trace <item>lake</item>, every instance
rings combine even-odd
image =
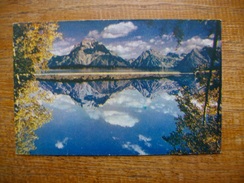
[[[175,77],[156,79],[136,79],[132,80],[100,81],[77,82],[39,81],[39,90],[43,90],[47,92],[49,97],[53,98],[52,102],[39,101],[46,109],[52,113],[52,119],[35,131],[38,138],[35,142],[36,149],[30,151],[30,154],[37,155],[136,155],[150,155],[169,154],[173,147],[169,143],[162,139],[162,136],[167,136],[176,129],[176,125],[175,118],[184,114],[178,109],[178,104],[175,100],[180,88],[184,85],[190,85],[194,84],[194,80],[193,76],[183,76],[179,77]]]

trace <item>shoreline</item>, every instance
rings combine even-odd
[[[194,74],[192,73],[170,72],[87,72],[85,73],[47,73],[35,74],[36,79],[39,80],[71,80],[69,81],[78,80],[84,81],[93,80],[115,80],[130,79],[149,78],[159,78],[172,76],[189,75]]]

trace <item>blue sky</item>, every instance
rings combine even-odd
[[[83,40],[89,38],[95,39],[103,44],[118,55],[125,59],[136,58],[144,51],[149,49],[153,49],[165,55],[169,52],[174,52],[179,54],[183,53],[187,53],[196,48],[200,49],[205,46],[212,46],[212,40],[214,35],[210,33],[212,31],[216,21],[201,21],[191,20],[187,21],[171,20],[96,20],[94,21],[75,21],[59,22],[59,30],[57,30],[63,34],[63,39],[56,40],[53,46],[54,48],[52,52],[56,55],[65,55],[69,53],[75,45],[79,43]],[[173,31],[176,26],[180,27],[184,35],[181,45],[177,47],[177,41],[174,35]]]

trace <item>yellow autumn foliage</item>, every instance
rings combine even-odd
[[[38,85],[38,81],[32,80],[28,80],[24,88],[19,91],[19,96],[16,100],[15,105],[15,120],[16,142],[16,152],[19,154],[28,154],[30,150],[34,150],[35,148],[34,142],[37,137],[35,134],[35,130],[39,128],[44,124],[50,121],[52,117],[52,112],[45,108],[42,104],[42,102],[51,102],[52,98],[46,91],[39,88]]]
[[[51,120],[52,116],[52,111],[50,111],[43,106],[42,102],[52,102],[52,97],[44,90],[39,88],[38,83],[35,79],[34,74],[46,69],[48,61],[52,56],[51,52],[53,43],[55,39],[62,35],[57,32],[58,24],[54,23],[28,23],[24,24],[14,24],[14,77],[15,111],[15,116],[14,120],[15,124],[16,140],[16,154],[29,154],[31,150],[35,150],[36,148],[34,141],[38,138],[34,132],[43,125]]]
[[[40,72],[40,70],[44,70],[47,69],[47,64],[49,59],[53,56],[51,52],[53,43],[56,38],[61,38],[61,34],[57,32],[58,26],[58,24],[54,23],[29,23],[27,24],[17,24],[20,28],[21,32],[20,36],[16,38],[14,46],[14,53],[19,52],[23,53],[23,55],[21,55],[24,59],[28,59],[32,62],[34,69],[35,72]]]

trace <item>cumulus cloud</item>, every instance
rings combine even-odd
[[[68,110],[72,110],[72,109],[75,104],[75,103],[71,97],[67,95],[65,95],[59,94],[61,95],[57,95],[54,102],[50,105],[52,105],[52,107],[62,110],[66,111]]]
[[[142,52],[151,48],[150,44],[147,43],[147,42],[140,40],[135,40],[131,41],[126,41],[117,43],[111,43],[105,46],[109,49],[115,52],[120,56],[123,58],[128,59],[133,58],[137,58]]]
[[[93,109],[95,108],[84,108],[86,112],[91,119],[97,120],[101,118],[103,116],[102,111],[98,110],[98,108]]]
[[[117,38],[126,36],[131,32],[137,29],[137,26],[136,26],[130,21],[126,22],[121,22],[117,24],[112,24],[104,28],[104,29],[101,34],[102,37],[105,38]]]
[[[139,145],[135,144],[131,144],[131,142],[126,142],[126,143],[122,145],[122,147],[131,151],[135,151],[136,152],[140,155],[148,155]]]
[[[92,30],[91,32],[90,30],[87,36],[88,38],[92,38],[96,39],[100,38],[100,34],[98,30]]]
[[[57,149],[62,149],[66,146],[69,139],[70,138],[66,137],[61,141],[58,141],[56,142],[55,147],[59,148]]]
[[[139,122],[139,119],[131,115],[129,115],[131,114],[124,109],[126,108],[130,108],[139,109],[143,108],[143,105],[145,105],[149,99],[144,99],[142,95],[136,90],[124,90],[116,95],[116,97],[111,97],[106,103],[106,104],[98,108],[91,108],[84,106],[84,109],[90,118],[96,120],[100,119],[104,119],[104,121],[112,125],[117,125],[123,127],[132,127],[137,123]]]
[[[175,97],[172,95],[167,94],[169,93],[159,91],[154,93],[154,96],[157,96],[157,102],[150,98],[146,98],[140,93],[136,90],[126,90],[121,92],[115,97],[110,98],[106,103],[107,106],[110,106],[110,108],[114,108],[116,106],[124,106],[119,110],[121,110],[125,109],[123,107],[128,108],[132,111],[142,112],[141,110],[146,108],[150,108],[157,111],[157,112],[161,112],[165,114],[169,114],[176,117],[178,115],[178,111],[176,110],[174,105],[175,101]]]
[[[171,46],[169,46],[165,47],[161,52],[162,54],[166,54],[170,52],[176,53],[179,54],[185,53],[186,54],[193,50],[194,48],[201,49],[206,46],[212,46],[213,40],[209,38],[203,39],[198,36],[195,36],[185,41],[182,41],[180,46],[177,48],[176,49],[176,44],[167,44]]]
[[[206,46],[212,46],[213,40],[208,38],[204,39],[203,39],[198,36],[195,36],[187,40],[182,42],[181,45],[178,50],[179,53],[187,53],[191,51],[191,50],[195,48],[200,49],[201,49]]]
[[[85,109],[86,112],[91,119],[96,120],[100,119],[104,119],[104,121],[112,125],[117,125],[123,127],[132,127],[137,123],[139,122],[139,119],[136,118],[125,112],[118,111],[112,110],[105,110],[102,108],[103,109],[99,109],[93,110]]]
[[[88,35],[85,37],[97,39],[102,38],[111,38],[111,39],[115,38],[124,37],[128,35],[131,32],[137,29],[137,25],[136,27],[131,21],[127,22],[121,22],[117,24],[112,24],[104,28],[102,32],[100,32],[97,30],[93,30],[89,31]],[[135,38],[140,39],[141,39],[141,36],[138,36]]]
[[[146,98],[142,96],[139,92],[140,91],[134,90],[125,90],[121,92],[115,97],[117,98],[113,97],[108,100],[106,104],[112,106],[123,106],[131,108],[140,109],[141,109],[146,105],[150,105],[151,101],[151,99],[150,98]]]
[[[83,106],[83,108],[89,117],[93,120],[97,120],[102,119],[111,125],[116,125],[122,127],[132,127],[136,125],[136,124],[140,122],[140,118],[138,115],[146,109],[155,111],[162,114],[168,114],[177,117],[180,110],[176,110],[177,106],[175,102],[175,96],[170,95],[166,92],[159,90],[154,93],[152,98],[148,98],[144,97],[138,90],[130,89],[126,89],[116,94],[111,96],[110,100],[107,100],[105,104],[97,108],[89,108],[89,106]],[[150,144],[145,142],[151,140],[147,137],[143,138],[142,136],[139,136],[139,140],[144,141],[147,146]]]
[[[155,97],[149,98],[144,97],[138,90],[128,89],[120,92],[110,98],[104,105],[97,108],[90,108],[83,105],[83,108],[89,117],[93,120],[97,120],[102,119],[111,125],[116,125],[122,127],[133,127],[140,122],[140,118],[138,115],[146,109],[150,110],[154,110],[156,112],[163,114],[167,114],[172,116],[177,117],[179,112],[176,108],[177,108],[177,104],[175,104],[175,96],[170,95],[166,92],[162,92],[161,90],[157,91],[152,95]],[[139,139],[145,142],[145,145],[150,146],[149,139],[144,138],[140,135]]]
[[[62,39],[58,41],[54,42],[53,46],[53,50],[51,52],[55,55],[60,55],[58,56],[65,55],[66,55],[70,53],[70,52],[74,47],[74,45],[76,41],[74,38],[66,38]]]
[[[128,114],[124,112],[114,111],[104,111],[104,120],[109,123],[113,125],[118,125],[124,127],[133,127],[137,122],[138,124],[139,120],[137,118],[133,117]]]

